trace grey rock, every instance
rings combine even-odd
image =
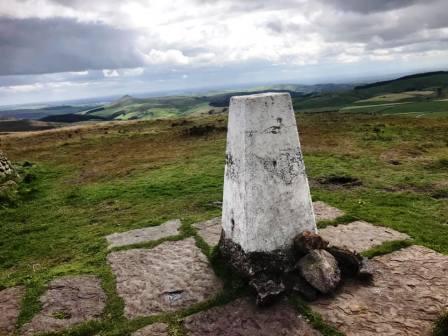
[[[28,323],[24,325],[22,331],[23,335],[32,335],[40,333],[58,332],[84,322],[100,319],[106,304],[106,296],[102,288],[100,279],[94,276],[86,275],[81,276],[70,276],[58,278],[49,283],[48,290],[40,299],[42,306],[42,310]]]
[[[341,280],[341,273],[336,260],[330,253],[324,250],[313,250],[298,262],[298,267],[301,274],[306,280],[310,284],[324,294],[332,292],[339,284]]]
[[[127,318],[134,318],[159,314],[165,312],[170,312],[187,308],[198,303],[212,298],[219,293],[222,288],[222,283],[213,271],[206,257],[196,245],[194,239],[190,238],[181,241],[165,242],[151,249],[135,249],[109,253],[108,260],[117,279],[117,292],[124,302],[124,313]]]
[[[273,279],[268,276],[259,276],[255,278],[250,281],[249,285],[253,287],[257,293],[256,302],[258,306],[263,306],[268,305],[274,302],[281,294],[285,292],[286,288],[282,281],[278,279]]]
[[[110,249],[116,247],[118,247],[135,244],[158,240],[169,236],[173,236],[179,234],[179,229],[181,225],[181,221],[178,219],[168,221],[158,226],[143,228],[120,233],[116,233],[106,236],[106,238],[109,244],[108,248]]]
[[[352,251],[363,252],[373,247],[378,246],[388,241],[399,240],[406,240],[410,238],[407,234],[401,233],[389,228],[378,226],[362,221],[358,221],[347,224],[343,224],[336,226],[329,226],[319,231],[319,234],[333,246],[336,246],[348,249]]]
[[[169,328],[167,324],[163,323],[154,323],[138,330],[136,332],[132,333],[132,336],[169,336]]]
[[[323,239],[316,232],[305,231],[298,235],[294,239],[294,247],[299,255],[306,255],[309,251],[317,249],[325,249],[329,243]]]
[[[12,335],[15,330],[15,326],[20,312],[20,308],[21,302],[25,293],[25,287],[19,286],[5,289],[0,292],[0,335]]]

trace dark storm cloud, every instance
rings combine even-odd
[[[71,19],[56,18],[43,20],[39,19],[16,19],[0,17],[0,75],[49,73],[93,69],[135,67],[142,63],[138,54],[135,50],[135,41],[137,37],[133,31],[119,30],[101,23],[81,23]]]

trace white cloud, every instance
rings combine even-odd
[[[70,75],[79,76],[87,76],[89,73],[89,71],[85,70],[86,71],[70,72],[69,73]]]
[[[115,69],[104,69],[102,70],[104,77],[118,77],[120,76],[119,72]]]
[[[140,76],[144,74],[144,68],[142,67],[136,67],[138,68],[122,69],[120,71],[123,76],[127,76],[132,77]]]
[[[172,49],[164,50],[166,51],[161,50],[151,49],[148,54],[143,54],[144,59],[147,64],[165,64],[184,65],[189,63],[189,58],[184,55],[181,50]]]
[[[36,83],[32,84],[16,85],[8,86],[4,86],[0,87],[0,91],[2,92],[9,93],[25,93],[42,90],[41,89],[45,86],[41,83]]]

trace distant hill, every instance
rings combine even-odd
[[[46,122],[70,123],[74,123],[78,122],[87,121],[97,120],[98,121],[105,120],[105,118],[93,115],[77,114],[64,114],[60,115],[57,115],[47,116],[39,120]]]
[[[0,122],[0,133],[19,132],[37,131],[51,129],[62,126],[61,124],[41,121],[31,120],[5,120]]]
[[[448,71],[438,71],[434,72],[422,73],[406,76],[392,80],[382,81],[360,86],[355,87],[355,91],[366,94],[393,93],[409,91],[413,91],[429,89],[444,88],[448,87]]]
[[[302,97],[303,93],[299,92],[284,90],[279,90],[270,89],[266,90],[255,91],[245,92],[247,91],[239,92],[235,92],[220,94],[208,97],[209,103],[210,106],[217,107],[225,107],[229,106],[231,96],[241,96],[255,94],[270,92],[289,92],[291,96],[291,97],[295,98],[296,97]]]
[[[31,109],[33,108],[25,109],[20,109],[0,110],[0,118],[5,119],[10,118],[21,119],[38,120],[49,116],[63,114],[74,114],[85,110],[89,110],[95,107],[93,106],[78,106],[62,105],[60,106],[50,106],[41,108]]]

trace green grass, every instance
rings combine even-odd
[[[27,293],[19,323],[28,322],[39,309],[39,298],[49,281],[59,276],[77,274],[95,274],[101,278],[108,298],[106,311],[101,321],[82,325],[64,334],[71,335],[93,335],[100,331],[102,335],[126,335],[144,325],[156,321],[166,321],[177,335],[182,335],[180,317],[226,302],[246,293],[246,288],[227,270],[222,268],[215,251],[209,248],[192,227],[192,223],[218,216],[221,212],[211,202],[221,200],[224,162],[225,133],[221,131],[203,136],[187,137],[184,130],[195,125],[209,124],[224,125],[222,117],[190,119],[185,125],[173,126],[170,120],[132,123],[98,127],[68,136],[65,132],[24,138],[2,139],[2,147],[14,162],[30,161],[36,164],[26,172],[35,176],[25,185],[26,191],[15,205],[0,208],[0,288],[26,284]],[[322,222],[319,226],[331,225],[358,219],[393,228],[410,235],[414,242],[448,254],[448,199],[433,199],[433,193],[446,191],[448,150],[448,119],[411,119],[403,117],[383,117],[356,115],[340,115],[332,114],[300,116],[298,121],[307,169],[314,199],[324,201],[345,211],[347,215],[335,222]],[[225,289],[217,298],[181,312],[128,321],[123,318],[123,302],[116,294],[114,277],[106,261],[107,247],[104,235],[158,224],[179,217],[183,223],[180,235],[169,239],[179,239],[192,236],[210,260],[217,274],[225,280]],[[361,180],[361,186],[345,187],[318,183],[321,178],[330,175],[350,176]],[[339,335],[298,302],[295,306],[303,313],[326,335]],[[405,246],[400,242],[381,247],[368,256],[381,254]],[[151,247],[164,241],[160,241],[138,246]],[[398,165],[390,164],[391,159],[398,161]]]
[[[434,327],[433,332],[433,336],[444,336],[448,335],[448,313],[443,313],[437,321]]]

